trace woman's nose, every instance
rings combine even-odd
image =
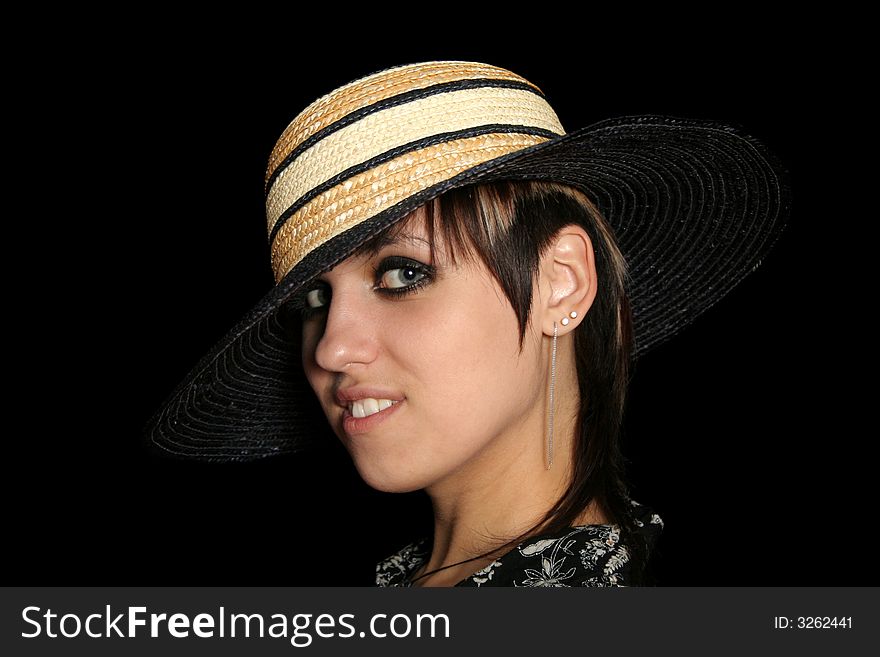
[[[327,371],[341,372],[351,363],[370,363],[375,359],[377,351],[376,325],[364,301],[359,299],[359,293],[354,290],[344,294],[336,294],[331,298],[324,325],[324,330],[318,341],[315,354],[315,359],[318,366]]]

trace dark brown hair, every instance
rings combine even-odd
[[[630,556],[628,584],[644,584],[648,547],[636,528],[620,444],[620,435],[630,371],[632,344],[631,313],[626,291],[626,263],[616,244],[613,232],[589,197],[573,187],[546,181],[503,181],[456,188],[425,204],[425,221],[433,258],[435,238],[439,231],[451,260],[479,257],[500,284],[519,319],[521,349],[530,317],[532,293],[540,258],[561,228],[572,223],[580,226],[592,237],[598,281],[597,296],[574,335],[580,410],[577,418],[572,477],[565,493],[535,526],[487,554],[513,546],[534,533],[555,533],[573,525],[577,517],[594,501],[610,521],[619,525],[621,542],[627,546]],[[414,213],[361,247],[358,252],[369,251],[378,242],[403,229]]]

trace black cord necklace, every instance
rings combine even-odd
[[[417,577],[413,578],[407,580],[410,585],[414,582],[433,574],[449,568],[483,558],[486,558],[491,552],[454,563],[429,571]]]

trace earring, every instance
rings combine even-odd
[[[549,405],[548,435],[547,444],[547,471],[551,468],[553,457],[554,412],[556,369],[557,341],[558,329],[555,321],[552,326],[554,330],[553,335],[551,358],[551,371],[550,382]]]
[[[548,432],[547,443],[547,470],[551,469],[553,457],[554,410],[556,370],[557,341],[558,337],[558,327],[554,320],[553,327],[553,336],[551,356],[551,370],[550,383],[549,406]],[[565,317],[561,321],[562,326],[567,326],[570,322],[569,318]],[[569,315],[571,319],[577,318],[579,314],[575,311],[571,311]]]

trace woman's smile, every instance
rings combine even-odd
[[[356,418],[363,418],[377,413],[390,407],[395,402],[385,399],[380,399],[366,398],[360,401],[351,402],[347,410],[349,414]]]
[[[368,433],[394,415],[402,407],[403,402],[393,402],[389,400],[377,400],[368,398],[358,402],[352,402],[352,410],[345,409],[343,413],[343,428],[346,434],[350,436]]]
[[[355,385],[339,389],[334,395],[337,405],[342,408],[341,416],[344,433],[349,435],[360,434],[370,431],[391,415],[391,411],[405,399],[402,394],[382,386]]]

